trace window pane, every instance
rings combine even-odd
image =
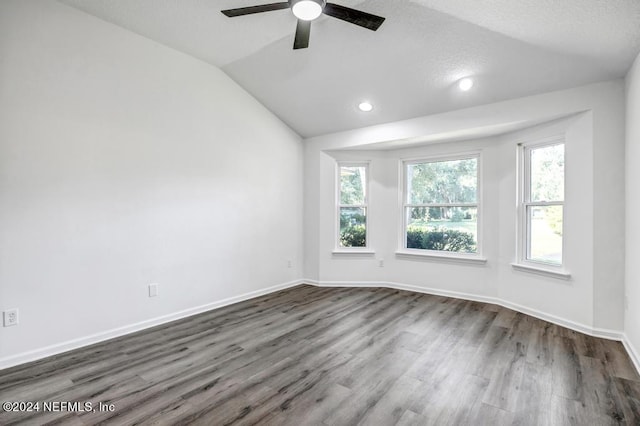
[[[562,265],[562,248],[563,206],[529,206],[527,213],[529,228],[529,260],[539,261],[549,263]]]
[[[477,158],[469,159],[413,164],[407,165],[408,204],[445,203],[475,203],[477,198]]]
[[[406,209],[407,230],[406,239],[408,248],[468,253],[475,253],[477,249],[477,207],[411,207]]]
[[[365,204],[366,178],[366,166],[340,166],[340,204],[353,205],[360,205]]]
[[[539,148],[531,150],[531,201],[564,201],[564,144],[558,144]]]
[[[360,208],[342,207],[340,210],[340,247],[366,247],[366,208]]]

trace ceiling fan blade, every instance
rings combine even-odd
[[[323,9],[323,13],[329,16],[355,24],[373,31],[376,31],[384,21],[385,18],[336,4],[327,3]]]
[[[264,12],[285,9],[290,7],[289,2],[281,2],[277,3],[274,3],[254,6],[231,9],[220,11],[228,17],[233,17]]]
[[[310,30],[311,26],[311,21],[305,21],[299,19],[297,23],[293,49],[301,49],[309,47]]]

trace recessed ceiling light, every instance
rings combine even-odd
[[[459,79],[458,85],[460,90],[464,91],[468,91],[472,88],[474,83],[472,79],[470,78],[464,78],[460,80]]]
[[[324,4],[324,0],[301,0],[292,5],[292,10],[293,14],[299,19],[306,21],[310,21],[316,19],[321,15],[323,8]]]
[[[373,106],[371,103],[367,102],[361,102],[358,106],[358,107],[361,111],[366,112],[372,111],[373,107]]]

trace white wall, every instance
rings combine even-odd
[[[636,362],[640,362],[640,244],[640,224],[637,219],[640,209],[640,170],[638,163],[640,159],[640,55],[626,77],[626,183],[626,266],[625,270],[626,294],[627,302],[625,308],[625,330],[628,340],[635,349]]]
[[[305,143],[306,185],[315,191],[305,195],[305,277],[322,282],[392,282],[449,293],[461,293],[482,299],[495,298],[585,330],[604,329],[621,332],[623,328],[622,306],[624,283],[620,272],[625,268],[622,256],[624,228],[621,213],[624,209],[623,189],[624,117],[624,89],[622,81],[618,80],[463,110],[308,139]],[[398,247],[398,177],[399,159],[466,151],[479,148],[483,153],[483,217],[484,255],[488,260],[485,266],[453,264],[430,260],[413,260],[394,255]],[[566,281],[515,271],[509,264],[515,260],[516,143],[559,133],[565,134],[567,146],[567,174],[565,242],[565,261],[573,279]],[[332,254],[335,244],[335,159],[371,160],[370,239],[376,255],[359,257]],[[461,134],[468,140],[392,150],[394,139],[403,146],[426,139],[437,141]],[[511,126],[535,127],[497,137],[472,138],[474,133],[485,134],[488,129],[503,129]],[[608,250],[596,247],[595,240],[605,235],[616,236],[605,241]],[[605,170],[615,170],[605,177],[606,185],[598,181]],[[381,269],[376,262],[383,257],[386,265]],[[382,143],[386,150],[372,150]],[[606,201],[608,205],[599,205],[597,201]]]
[[[57,350],[66,342],[95,335],[295,280],[302,276],[302,146],[300,138],[219,69],[56,2],[4,0],[0,3],[0,252],[0,310],[19,307],[20,325],[0,329],[0,367],[34,356]],[[160,283],[159,298],[147,298],[147,283]]]

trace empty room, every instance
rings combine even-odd
[[[636,0],[329,0],[0,0],[0,425],[407,425],[640,425],[640,222],[640,48],[640,1]]]

